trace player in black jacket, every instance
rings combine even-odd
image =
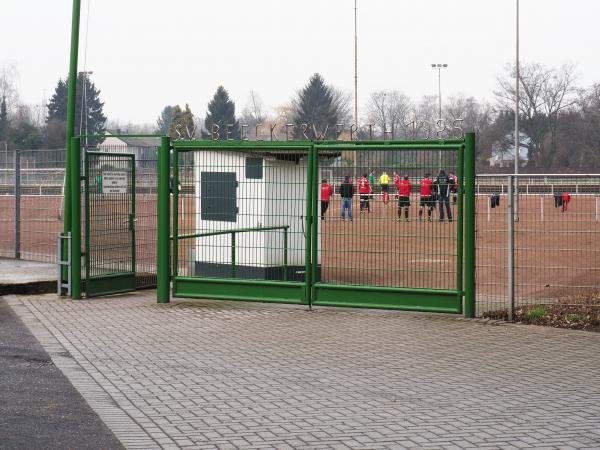
[[[439,219],[442,223],[444,220],[444,205],[446,205],[446,209],[449,222],[452,222],[452,213],[450,205],[450,194],[454,188],[454,180],[442,169],[439,173],[434,183],[437,189],[437,195],[439,203]]]

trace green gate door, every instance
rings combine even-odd
[[[127,292],[135,290],[135,160],[135,155],[128,154],[87,151],[85,155],[84,169],[85,197],[85,292],[87,297]]]

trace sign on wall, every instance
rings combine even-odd
[[[102,184],[102,189],[103,193],[108,194],[122,194],[127,193],[128,175],[126,171],[103,171]]]

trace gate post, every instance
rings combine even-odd
[[[71,149],[72,151],[70,163],[71,191],[71,292],[71,299],[81,299],[81,150],[79,137],[73,137],[71,140]]]
[[[170,141],[168,136],[163,136],[158,150],[157,161],[157,182],[158,186],[157,201],[157,303],[170,303],[170,273],[169,269],[170,247],[169,241],[170,229]]]
[[[21,220],[20,216],[21,206],[20,208],[21,200],[21,183],[20,166],[21,162],[19,149],[15,149],[14,154],[15,174],[14,181],[15,207],[14,236],[15,242],[14,255],[15,259],[20,259],[21,235]]]
[[[464,274],[464,315],[468,318],[475,318],[475,216],[475,133],[470,132],[465,134],[465,151],[464,158],[465,172],[464,177],[465,193],[464,242],[464,263],[465,267]]]

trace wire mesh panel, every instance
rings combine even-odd
[[[395,148],[394,145],[356,147],[356,165],[344,165],[343,153],[334,154],[326,146],[319,150],[319,220],[317,228],[317,263],[320,270],[316,277],[322,290],[345,286],[363,286],[408,289],[418,299],[419,291],[433,293],[433,297],[419,303],[405,306],[457,309],[458,291],[462,290],[462,272],[459,268],[462,263],[462,190],[458,189],[461,172],[461,146],[441,147],[405,144]],[[377,299],[370,303],[366,293],[360,306],[395,306],[377,304]],[[334,172],[341,173],[341,181],[330,181],[325,174]],[[317,292],[315,303],[329,304]],[[435,300],[435,293],[446,293],[448,298]]]
[[[44,262],[56,262],[56,239],[62,228],[63,199],[65,176],[65,149],[52,150],[37,149],[35,150],[13,150],[0,152],[0,208],[2,212],[0,219],[0,255],[4,256]]]
[[[98,145],[85,147],[86,151],[132,155],[135,159],[135,173],[136,177],[135,190],[135,219],[136,288],[141,289],[156,287],[157,197],[157,155],[159,142],[159,138],[139,138],[118,136],[120,137],[110,137]]]
[[[240,298],[297,302],[304,301],[307,259],[310,255],[307,240],[309,231],[307,217],[309,168],[309,146],[280,144],[246,144],[229,148],[209,143],[196,143],[196,148],[174,147],[177,169],[173,183],[176,193],[173,205],[174,263],[174,295],[209,295],[215,298]],[[205,280],[204,284],[190,284],[194,281]],[[237,281],[234,288],[228,281]],[[268,282],[257,285],[252,282]]]
[[[136,256],[135,247],[135,155],[95,152],[85,152],[85,253],[86,295],[90,296],[127,291],[135,289]]]
[[[514,233],[514,304],[516,308],[539,304],[569,303],[570,299],[579,296],[594,297],[600,288],[600,175],[545,175],[541,176],[526,175],[518,177],[514,196],[514,213],[512,218]],[[477,304],[478,314],[510,308],[509,291],[509,225],[510,218],[508,188],[508,177],[479,177],[480,193],[483,185],[489,194],[477,197]],[[494,196],[499,200],[499,205],[492,209]]]

